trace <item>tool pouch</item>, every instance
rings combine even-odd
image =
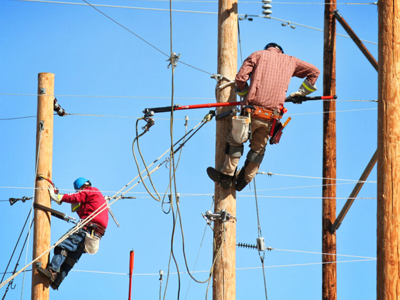
[[[94,234],[91,235],[90,233],[86,232],[86,235],[84,245],[85,252],[89,254],[96,254],[99,249],[99,247],[100,237]]]
[[[249,136],[249,129],[250,121],[249,117],[245,116],[234,116],[232,119],[232,136],[235,141],[240,144],[244,143],[248,140]]]
[[[275,120],[275,126],[272,128],[273,132],[271,132],[271,137],[269,141],[269,142],[271,145],[276,144],[278,144],[282,135],[283,131],[283,127],[281,122],[279,120]]]

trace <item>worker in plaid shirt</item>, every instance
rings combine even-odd
[[[228,137],[225,152],[225,158],[223,166],[219,172],[210,166],[207,170],[209,177],[224,188],[228,190],[234,183],[236,191],[241,191],[255,176],[263,159],[268,140],[271,135],[271,128],[274,121],[274,117],[278,111],[282,116],[283,105],[285,101],[287,89],[291,79],[294,76],[305,79],[298,91],[290,94],[290,98],[305,96],[316,90],[315,84],[320,72],[315,66],[292,56],[284,54],[282,47],[275,43],[270,43],[265,46],[264,50],[257,51],[251,54],[244,62],[235,79],[236,91],[243,100],[245,105],[250,105],[255,108],[252,113],[251,122],[251,132],[250,149],[247,155],[246,161],[238,176],[235,175],[239,160],[243,153],[243,142],[236,139],[232,132]],[[250,79],[250,86],[246,83]],[[260,112],[256,115],[254,111]]]

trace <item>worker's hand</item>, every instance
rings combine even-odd
[[[298,96],[292,97],[291,95],[296,93],[292,93],[292,94],[289,95],[291,96],[286,97],[285,102],[291,102],[295,104],[302,104],[302,100],[300,99],[304,99],[302,95],[302,97]]]
[[[49,185],[48,189],[49,191],[50,196],[56,203],[60,205],[62,201],[63,195],[59,193],[56,193],[54,189],[53,185]]]
[[[240,99],[242,102],[246,100],[247,95],[249,91],[249,86],[246,84],[245,88],[243,90],[239,90],[239,89],[235,84],[235,92],[238,96],[239,94]]]

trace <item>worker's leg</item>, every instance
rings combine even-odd
[[[49,265],[48,264],[48,268],[58,273],[60,270],[61,265],[63,264],[69,252],[72,252],[77,251],[78,247],[84,242],[86,233],[81,229],[79,231],[75,233],[70,236],[56,247],[54,251],[54,255]]]
[[[65,260],[60,269],[60,271],[57,277],[53,283],[51,283],[51,287],[54,289],[58,289],[60,285],[70,271],[78,261],[84,252],[84,240],[77,249],[77,250],[73,252],[69,252],[68,255]]]
[[[56,280],[59,275],[61,267],[66,260],[70,252],[77,251],[78,247],[84,243],[86,233],[81,229],[79,231],[73,234],[66,239],[57,246],[55,247],[54,252],[54,256],[49,264],[46,269],[39,267],[37,268],[38,272],[49,279],[50,283],[52,283]]]
[[[239,162],[239,160],[243,153],[243,144],[238,143],[233,139],[231,134],[230,134],[226,145],[224,162],[222,167],[219,171],[211,167],[207,168],[207,172],[210,178],[217,183],[221,184],[222,187],[226,189],[230,188],[234,179],[235,171]]]
[[[252,119],[252,138],[250,142],[250,150],[247,155],[245,164],[240,173],[237,179],[235,187],[237,191],[241,191],[255,176],[263,159],[269,136],[271,128],[272,121],[267,121],[256,119]]]

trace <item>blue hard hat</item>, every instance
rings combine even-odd
[[[283,48],[279,45],[275,43],[270,43],[266,45],[264,49],[265,50],[266,50],[271,47],[274,47],[279,49],[279,51],[280,49],[282,53],[284,53]]]
[[[85,183],[90,182],[89,180],[83,177],[79,177],[81,178],[76,179],[73,184],[75,190],[79,190]]]

